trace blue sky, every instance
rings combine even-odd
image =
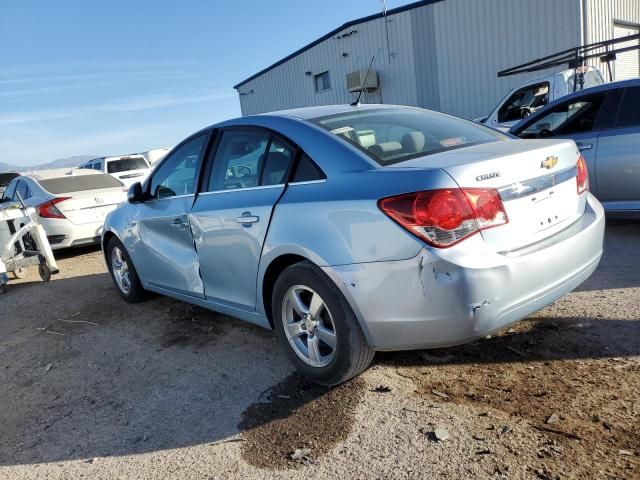
[[[224,119],[240,115],[239,104],[233,85],[347,21],[381,11],[381,0],[295,0],[247,1],[198,0],[172,1],[168,0],[106,1],[69,0],[49,1],[25,0],[0,0],[0,162],[26,166],[73,155],[130,153],[174,144],[197,129]],[[388,9],[406,4],[408,0],[388,0]]]

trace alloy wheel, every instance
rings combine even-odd
[[[127,295],[131,292],[131,284],[129,274],[129,266],[120,248],[116,246],[112,250],[111,259],[112,272],[117,285],[124,294]]]
[[[288,289],[283,299],[282,308],[282,320],[286,337],[296,354],[306,363],[314,367],[323,367],[329,364],[336,354],[337,337],[334,322],[328,307],[320,295],[311,288],[301,285],[295,285]]]

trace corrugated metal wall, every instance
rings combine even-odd
[[[389,33],[389,56],[386,42],[385,19],[379,18],[347,28],[238,88],[243,115],[304,106],[348,103],[355,97],[346,90],[346,74],[359,69],[366,69],[372,56],[377,56],[374,68],[378,73],[382,87],[380,93],[363,96],[365,103],[380,102],[424,106],[472,118],[487,114],[509,90],[526,80],[557,71],[564,67],[503,78],[496,77],[497,71],[582,44],[583,30],[586,24],[585,41],[590,42],[613,37],[613,20],[640,23],[640,0],[445,0],[440,2],[389,15],[386,21]],[[316,94],[313,75],[329,70],[331,89]]]
[[[435,38],[435,43],[426,55],[437,55],[437,78],[439,98],[424,101],[426,105],[439,105],[440,110],[472,118],[487,114],[509,90],[526,80],[559,70],[558,69],[500,78],[496,76],[498,71],[580,44],[580,0],[447,0],[428,7],[418,8],[411,12],[417,18],[413,25],[420,30],[413,33],[415,38]],[[428,78],[418,78],[418,92],[424,91],[430,82]],[[435,34],[430,34],[429,29],[435,29]]]
[[[640,25],[640,0],[580,0],[584,2],[585,36],[585,43],[592,43],[606,40],[614,38],[613,25],[617,22],[625,24],[631,24]],[[600,64],[599,60],[593,60],[590,63],[599,67],[606,72],[606,67]],[[615,61],[612,67],[615,78]]]
[[[379,93],[363,96],[362,103],[391,103],[417,105],[416,83],[410,12],[403,12],[387,17],[390,56],[387,50],[385,23],[383,18],[350,27],[238,88],[243,115],[297,107],[347,103],[353,101],[355,95],[348,93],[346,86],[346,75],[352,71],[368,68],[372,55],[376,57],[373,69],[377,71],[382,88]],[[322,92],[315,92],[314,75],[328,70],[332,88]],[[311,71],[311,75],[304,74]]]

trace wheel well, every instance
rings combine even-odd
[[[275,327],[272,315],[272,297],[273,289],[278,278],[283,271],[290,266],[297,263],[308,260],[307,258],[293,254],[287,254],[278,257],[270,263],[266,270],[262,284],[262,291],[263,303],[266,315],[272,328]]]
[[[115,234],[109,231],[108,231],[104,233],[104,234],[101,245],[104,257],[105,257],[105,261],[109,262],[108,261],[106,248],[108,244],[108,243],[111,239],[112,238],[116,236]]]

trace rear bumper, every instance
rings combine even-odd
[[[497,331],[543,308],[574,289],[590,276],[597,267],[602,254],[605,221],[603,208],[594,197],[589,194],[585,213],[578,221],[550,238],[521,250],[504,254],[488,251],[479,235],[467,239],[469,249],[466,253],[456,249],[430,250],[424,249],[417,257],[408,260],[326,267],[323,269],[339,286],[357,315],[370,345],[377,350],[397,350],[441,347],[464,343]]]
[[[56,220],[40,219],[45,230],[51,246],[52,250],[56,250],[66,248],[100,243],[103,226],[102,222],[97,222],[80,225],[76,225],[67,220]]]

